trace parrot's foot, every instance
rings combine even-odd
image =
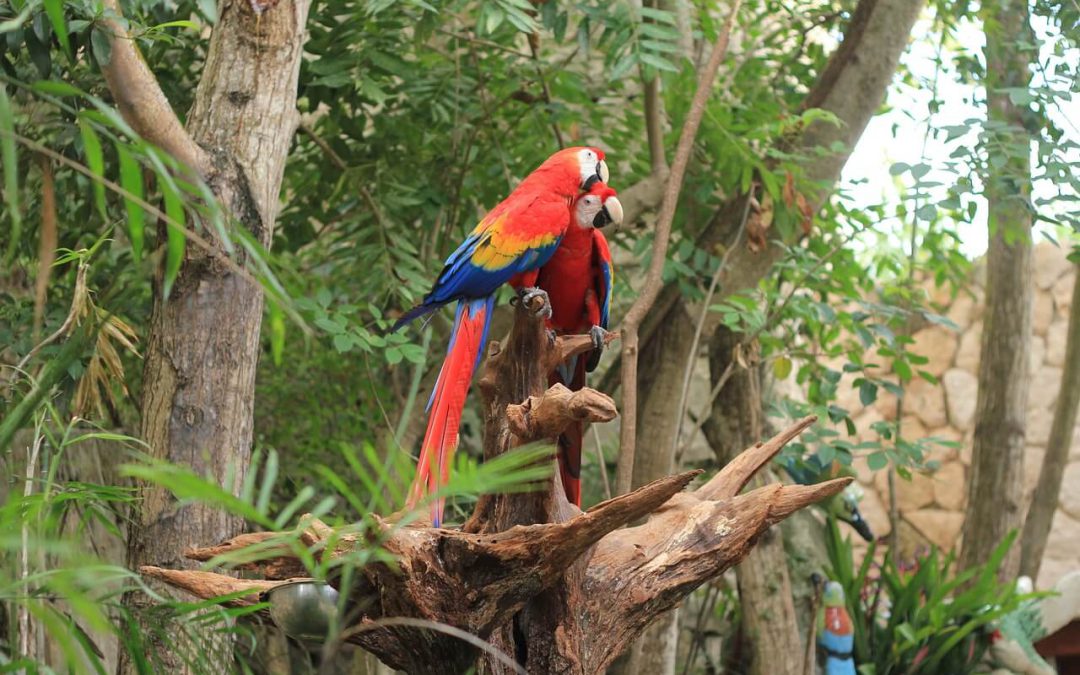
[[[590,334],[593,344],[593,348],[598,351],[602,351],[604,350],[608,333],[602,326],[594,325],[590,330]]]
[[[550,319],[552,315],[552,307],[547,292],[542,289],[533,287],[519,289],[517,300],[522,303],[524,307],[531,308],[535,316],[546,319]],[[531,307],[532,301],[537,298],[542,298],[541,303],[535,308]]]

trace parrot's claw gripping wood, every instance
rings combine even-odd
[[[295,548],[304,545],[318,561],[339,558],[371,545],[372,535],[397,562],[376,561],[356,569],[351,588],[342,588],[353,602],[341,638],[375,653],[385,664],[408,672],[451,675],[471,669],[502,675],[521,670],[586,675],[600,673],[661,614],[678,605],[692,591],[741,561],[766,529],[797,510],[838,493],[852,480],[845,478],[807,486],[768,485],[742,493],[751,478],[815,419],[806,417],[768,441],[749,448],[704,484],[686,489],[700,472],[670,476],[582,511],[568,503],[558,470],[540,491],[481,495],[470,518],[460,529],[396,525],[391,519],[369,515],[374,532],[337,532],[315,519],[305,518],[296,532],[247,534],[220,546],[190,551],[188,557],[205,561],[225,551],[261,551],[262,558],[243,567],[262,573],[263,580],[243,579],[207,571],[143,568],[139,571],[206,599],[237,593],[225,606],[253,605],[260,592],[305,572]],[[574,392],[548,384],[548,375],[558,362],[593,350],[593,340],[588,334],[563,335],[550,347],[545,324],[527,305],[519,304],[509,339],[492,345],[480,379],[484,416],[484,458],[491,459],[525,443],[549,442],[571,423],[596,423],[615,415],[614,400],[587,387]],[[485,641],[489,648],[482,651],[430,626],[445,624]],[[506,667],[516,657],[518,669]],[[329,582],[340,588],[341,578]]]
[[[602,326],[594,325],[590,330],[590,335],[592,339],[594,351],[603,351],[607,342],[607,332]]]

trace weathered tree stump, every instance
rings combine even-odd
[[[781,448],[816,420],[807,417],[767,442],[748,449],[705,484],[690,492],[682,491],[700,471],[670,476],[582,511],[567,502],[556,470],[544,491],[483,496],[461,530],[399,524],[373,515],[376,532],[338,536],[319,520],[305,519],[298,542],[325,555],[340,556],[374,538],[398,559],[398,565],[370,564],[357,571],[358,580],[347,590],[351,606],[344,638],[376,654],[386,664],[413,673],[460,673],[475,664],[484,673],[512,672],[589,674],[602,672],[656,617],[674,607],[694,589],[742,560],[765,530],[797,510],[843,490],[849,477],[810,486],[769,485],[740,496],[741,489]],[[607,421],[617,414],[612,398],[590,389],[572,393],[560,385],[547,388],[547,375],[562,359],[591,349],[589,336],[551,337],[531,307],[518,307],[512,332],[504,343],[492,343],[479,387],[486,409],[484,453],[488,459],[521,444],[555,438],[572,420]],[[204,598],[250,589],[254,594],[231,602],[234,606],[255,603],[259,592],[304,572],[289,547],[269,551],[270,559],[248,566],[261,572],[265,580],[239,579],[214,573],[144,567],[139,571]],[[279,533],[253,533],[214,546],[187,551],[187,557],[205,561],[224,552],[266,545]],[[430,621],[451,626],[483,639],[506,657],[501,659],[456,636],[430,629]],[[648,516],[643,525],[624,527]]]

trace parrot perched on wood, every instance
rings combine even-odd
[[[825,675],[855,675],[856,671],[853,657],[854,643],[854,627],[846,606],[844,589],[839,582],[830,581],[825,584],[822,607],[817,618],[817,642],[825,657]]]
[[[458,444],[458,428],[472,376],[481,356],[498,288],[515,277],[523,302],[543,292],[535,288],[539,269],[551,258],[571,222],[570,207],[578,193],[610,178],[602,149],[591,147],[571,147],[555,153],[529,175],[501,203],[491,210],[448,258],[432,289],[419,305],[405,313],[390,330],[395,331],[407,323],[452,302],[459,303],[447,353],[428,404],[429,419],[407,504],[414,505],[426,494],[433,493],[448,481],[452,456]],[[432,506],[433,525],[440,527],[445,503],[440,498]]]
[[[547,326],[558,334],[591,334],[595,347],[591,353],[570,358],[551,374],[550,383],[562,383],[575,392],[585,386],[586,373],[596,369],[604,344],[604,337],[608,324],[613,275],[612,257],[606,240],[600,229],[609,224],[621,224],[623,212],[615,191],[604,183],[596,183],[572,204],[572,223],[549,261],[539,270],[536,285],[548,293],[553,313]],[[580,470],[584,428],[582,423],[574,422],[558,439],[560,476],[568,501],[581,507]]]

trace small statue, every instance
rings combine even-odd
[[[853,657],[854,641],[854,629],[851,618],[847,610],[843,588],[838,582],[828,581],[825,586],[823,597],[823,605],[818,614],[817,639],[819,649],[825,654],[825,675],[855,675],[856,671]]]

